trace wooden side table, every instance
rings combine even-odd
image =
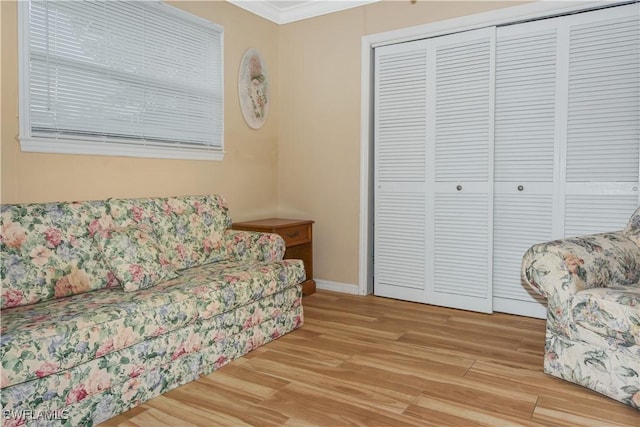
[[[316,284],[313,278],[313,241],[312,226],[315,221],[309,220],[300,220],[276,218],[268,218],[259,220],[235,223],[231,226],[235,230],[253,231],[273,233],[280,235],[284,239],[286,247],[284,259],[299,259],[303,260],[306,273],[306,280],[302,283],[303,294],[308,295],[313,294],[316,290]]]

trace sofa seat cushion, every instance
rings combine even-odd
[[[640,345],[640,287],[611,287],[607,288],[594,288],[581,291],[575,294],[571,308],[573,319],[577,327],[578,334],[580,334],[580,327],[593,332],[611,341],[615,342],[616,346],[623,346],[628,347]]]
[[[241,307],[233,311],[220,314],[206,320],[199,320],[175,331],[151,338],[119,351],[110,353],[101,358],[92,360],[59,373],[25,382],[2,390],[0,397],[2,407],[43,411],[55,410],[112,390],[155,369],[188,357],[201,354],[207,366],[193,366],[191,374],[208,373],[228,360],[237,357],[239,352],[254,343],[258,332],[262,332],[274,338],[291,329],[280,327],[290,311],[300,310],[300,296],[295,288],[288,288],[283,291]],[[241,333],[256,328],[254,334],[241,342],[237,339]],[[296,324],[303,322],[301,314]]]
[[[152,292],[153,288],[132,293],[119,288],[101,290],[38,304],[2,310],[0,357],[2,361],[1,388],[50,375],[133,345],[144,340],[148,337],[155,336],[180,328],[195,320],[197,313],[193,296],[182,292]]]
[[[2,362],[1,386],[3,387],[50,375],[133,345],[152,337],[171,332],[197,320],[205,320],[276,293],[301,282],[304,278],[304,268],[301,260],[283,260],[277,262],[248,264],[228,261],[185,270],[178,278],[135,292],[127,292],[119,288],[102,290],[30,306],[19,307],[2,311],[2,339],[0,343],[0,358]]]

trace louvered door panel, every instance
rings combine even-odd
[[[376,49],[375,101],[375,158],[374,291],[376,295],[424,302],[425,290],[425,248],[426,244],[425,179],[426,175],[427,55],[425,42],[415,42],[410,44],[390,46]]]
[[[638,182],[640,143],[640,23],[638,16],[638,4],[573,18],[574,22],[570,29],[568,121],[566,179],[570,182]]]
[[[568,58],[568,108],[564,206],[565,214],[564,235],[568,236],[610,231],[622,229],[638,204],[638,191],[640,163],[640,3],[567,17],[569,29]]]
[[[376,51],[379,62],[377,69],[377,97],[376,144],[378,165],[377,172],[379,182],[425,182],[426,100],[426,49],[422,49],[386,53],[383,48]]]
[[[556,157],[558,142],[558,19],[540,21],[501,28],[497,30],[496,53],[495,144],[493,267],[493,298],[494,310],[503,312],[545,318],[546,308],[543,299],[522,286],[520,274],[521,257],[532,244],[552,240],[554,225],[554,184],[557,180],[557,168]]]
[[[380,194],[377,201],[376,221],[376,250],[374,263],[375,267],[375,295],[417,301],[424,301],[425,285],[425,205],[424,192],[416,191],[390,191]]]
[[[519,183],[532,182],[552,182],[554,175],[554,155],[556,143],[556,130],[557,32],[555,20],[498,28],[496,54],[495,140],[495,181]]]
[[[467,181],[486,182],[489,178],[490,147],[488,143],[492,126],[491,107],[489,100],[493,97],[491,84],[493,65],[493,52],[492,39],[486,35],[476,40],[465,40],[461,36],[458,43],[446,37],[440,38],[436,44],[435,57],[435,182],[456,181]]]
[[[631,215],[638,206],[638,199],[634,194],[625,196],[617,195],[567,195],[565,201],[565,228],[564,233],[566,237],[580,236],[585,235],[619,230],[623,229],[626,225]]]
[[[491,312],[491,305],[486,303],[491,301],[492,289],[487,279],[490,273],[490,266],[488,261],[487,244],[491,239],[491,230],[485,226],[491,209],[490,197],[485,193],[448,194],[440,193],[435,196],[434,205],[435,215],[433,274],[433,291],[429,298],[430,303],[452,307],[487,312]]]
[[[433,124],[427,146],[432,150],[427,156],[433,168],[431,174],[434,184],[427,189],[431,220],[427,222],[433,243],[427,250],[428,272],[432,280],[427,282],[427,299],[429,303],[486,312],[492,312],[491,283],[492,208],[493,142],[493,116],[495,28],[487,28],[433,39],[432,61],[429,72],[432,93],[430,120]]]
[[[531,245],[552,240],[553,206],[553,198],[551,194],[510,194],[505,192],[494,194],[494,227],[493,282],[493,302],[495,311],[531,316],[541,318],[546,317],[546,305],[543,297],[522,286],[520,275],[520,268],[522,256]]]

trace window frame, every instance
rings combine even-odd
[[[86,138],[82,136],[65,135],[64,137],[46,137],[33,135],[31,128],[30,75],[29,65],[30,57],[30,36],[29,9],[31,1],[20,1],[18,7],[18,18],[19,108],[19,134],[18,138],[22,152],[86,155],[121,156],[125,157],[220,161],[224,159],[225,150],[224,137],[224,27],[158,0],[145,2],[149,7],[156,8],[170,16],[172,15],[201,26],[206,26],[218,32],[220,37],[219,80],[218,84],[221,98],[220,113],[220,145],[186,146],[176,141],[175,143],[133,138],[122,139],[107,137]]]

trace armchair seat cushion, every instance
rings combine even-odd
[[[608,288],[597,288],[587,289],[576,293],[572,301],[571,312],[579,336],[582,328],[595,333],[607,339],[615,341],[618,346],[628,347],[640,345],[640,287],[610,287]],[[576,339],[582,339],[577,335]]]

